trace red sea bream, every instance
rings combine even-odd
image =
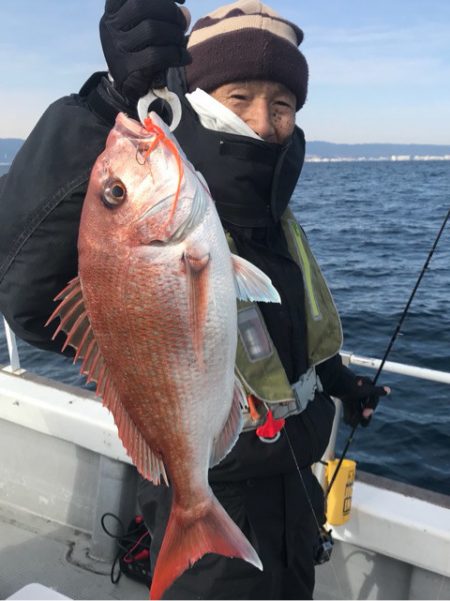
[[[173,581],[203,555],[210,552],[243,559],[262,569],[256,552],[213,495],[208,483],[208,468],[218,463],[234,446],[241,429],[240,391],[235,383],[234,368],[237,339],[236,297],[260,301],[281,302],[268,277],[248,262],[230,253],[226,238],[205,181],[190,164],[165,124],[154,114],[142,124],[119,113],[104,150],[94,165],[82,213],[78,243],[79,274],[58,297],[59,305],[49,321],[60,316],[59,328],[67,333],[67,343],[76,349],[76,357],[83,360],[81,371],[97,384],[97,392],[113,415],[122,443],[141,475],[155,483],[166,482],[174,488],[172,510],[154,572],[150,598],[160,598]]]

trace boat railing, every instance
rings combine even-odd
[[[426,368],[395,362],[386,361],[383,367],[384,371],[406,376],[442,383],[450,384],[450,373],[442,371]],[[378,370],[382,362],[380,359],[366,357],[342,350],[341,355],[345,365],[355,365],[374,370]]]
[[[386,361],[383,367],[384,371],[397,374],[446,384],[450,384],[450,372],[446,372],[397,362]],[[5,335],[6,339],[9,357],[9,364],[6,368],[8,371],[17,372],[21,370],[21,366],[16,337],[4,318],[3,317]],[[341,356],[345,365],[354,365],[377,371],[381,364],[381,360],[377,358],[368,357],[360,355],[347,351],[342,351]]]

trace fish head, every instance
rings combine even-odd
[[[211,199],[206,183],[188,161],[168,127],[155,113],[151,113],[144,125],[120,112],[117,117],[115,125],[109,134],[104,152],[98,158],[92,172],[83,210],[80,235],[99,241],[107,239],[111,243],[119,245],[124,249],[136,246],[156,244],[162,245],[181,241],[200,223]]]

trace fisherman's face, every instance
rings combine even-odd
[[[290,90],[283,85],[278,83],[267,81],[252,80],[252,81],[230,83],[219,87],[209,94],[238,116],[257,134],[264,140],[268,142],[282,144],[292,135],[295,127],[296,97]]]

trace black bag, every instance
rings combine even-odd
[[[142,516],[139,515],[134,517],[129,524],[127,532],[119,536],[113,534],[105,527],[104,520],[107,517],[113,517],[118,521],[124,531],[121,521],[113,514],[107,513],[102,516],[102,526],[105,532],[110,536],[117,539],[119,550],[113,562],[111,569],[111,581],[116,585],[119,581],[122,573],[133,579],[143,583],[149,588],[151,584],[150,549],[151,538]]]

